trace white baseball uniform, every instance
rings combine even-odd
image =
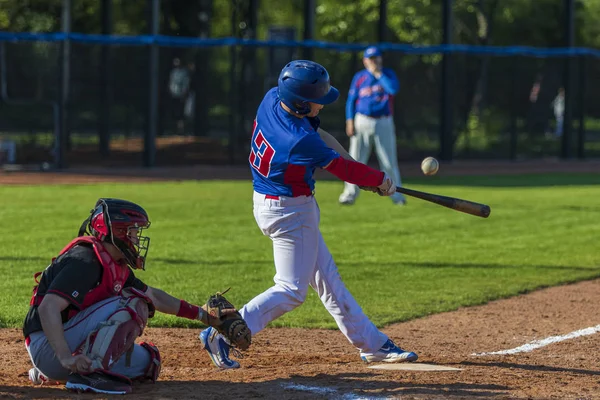
[[[319,229],[320,211],[313,194],[314,188],[313,175],[315,168],[328,166],[341,157],[324,143],[317,132],[318,119],[298,118],[288,113],[280,106],[276,88],[268,92],[259,108],[251,142],[250,164],[253,175],[254,194],[253,198],[255,219],[261,231],[272,240],[276,273],[273,286],[250,301],[239,311],[254,335],[259,332],[270,322],[300,305],[305,301],[309,286],[313,288],[348,340],[363,352],[377,352],[389,339],[369,320],[341,280],[337,267],[326,245]]]
[[[381,170],[385,172],[397,185],[401,187],[401,178],[398,166],[396,143],[396,133],[392,115],[393,107],[393,99],[399,88],[399,82],[392,69],[384,68],[381,77],[377,78],[365,69],[357,73],[354,77],[350,88],[346,106],[346,119],[354,119],[354,134],[350,139],[349,154],[356,160],[362,163],[367,163],[374,145]],[[360,191],[358,186],[346,182],[344,190],[339,199],[341,203],[354,203]],[[402,193],[395,193],[391,198],[394,203],[405,203]]]
[[[336,265],[319,230],[320,211],[314,196],[281,197],[277,200],[268,198],[266,195],[254,192],[254,216],[261,231],[273,241],[274,259],[276,273],[273,286],[253,299],[241,309],[241,315],[246,321],[253,334],[259,333],[270,322],[300,305],[305,301],[309,286],[315,290],[326,308],[335,320],[341,331],[354,346],[365,352],[373,352],[380,348],[387,340],[387,336],[379,331],[364,313],[342,281]]]

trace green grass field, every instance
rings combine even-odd
[[[597,249],[600,238],[600,175],[558,175],[478,177],[436,177],[405,181],[407,187],[490,204],[492,213],[489,219],[478,218],[411,198],[407,207],[396,207],[387,199],[364,192],[354,207],[341,207],[337,203],[341,182],[317,182],[317,196],[321,209],[321,229],[346,284],[368,315],[379,326],[514,295],[542,287],[600,277],[600,254]],[[19,327],[27,310],[35,271],[42,271],[66,243],[72,239],[98,197],[122,197],[142,204],[150,214],[153,226],[148,232],[152,239],[146,271],[138,271],[136,275],[149,284],[196,303],[203,303],[210,293],[232,287],[227,297],[240,306],[271,285],[274,272],[271,243],[257,228],[252,215],[251,184],[247,182],[217,181],[172,183],[52,186],[0,186],[0,327]],[[304,305],[274,322],[272,326],[335,327],[332,320],[312,290]],[[159,315],[151,322],[152,326],[200,326],[185,320]]]

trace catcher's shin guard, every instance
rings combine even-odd
[[[108,371],[113,364],[117,362],[122,355],[131,349],[137,337],[141,335],[146,326],[149,315],[154,309],[150,299],[136,289],[128,288],[123,291],[123,297],[120,302],[121,307],[113,312],[105,322],[101,323],[98,329],[90,333],[77,352],[84,354],[92,360],[91,371]]]
[[[158,349],[153,343],[149,342],[141,342],[140,345],[148,351],[150,355],[150,361],[148,366],[144,374],[132,379],[142,381],[147,380],[151,380],[153,383],[156,382],[160,374],[161,368],[161,357]]]

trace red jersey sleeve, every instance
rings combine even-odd
[[[383,181],[384,173],[359,162],[345,159],[340,156],[334,159],[325,169],[340,179],[347,182],[361,186],[367,186],[372,187],[379,186]]]

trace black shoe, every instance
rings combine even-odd
[[[75,373],[70,375],[65,386],[69,390],[77,392],[90,392],[108,394],[127,394],[132,392],[132,388],[131,383],[119,379],[115,377],[97,372],[95,372],[88,375],[83,375]]]

